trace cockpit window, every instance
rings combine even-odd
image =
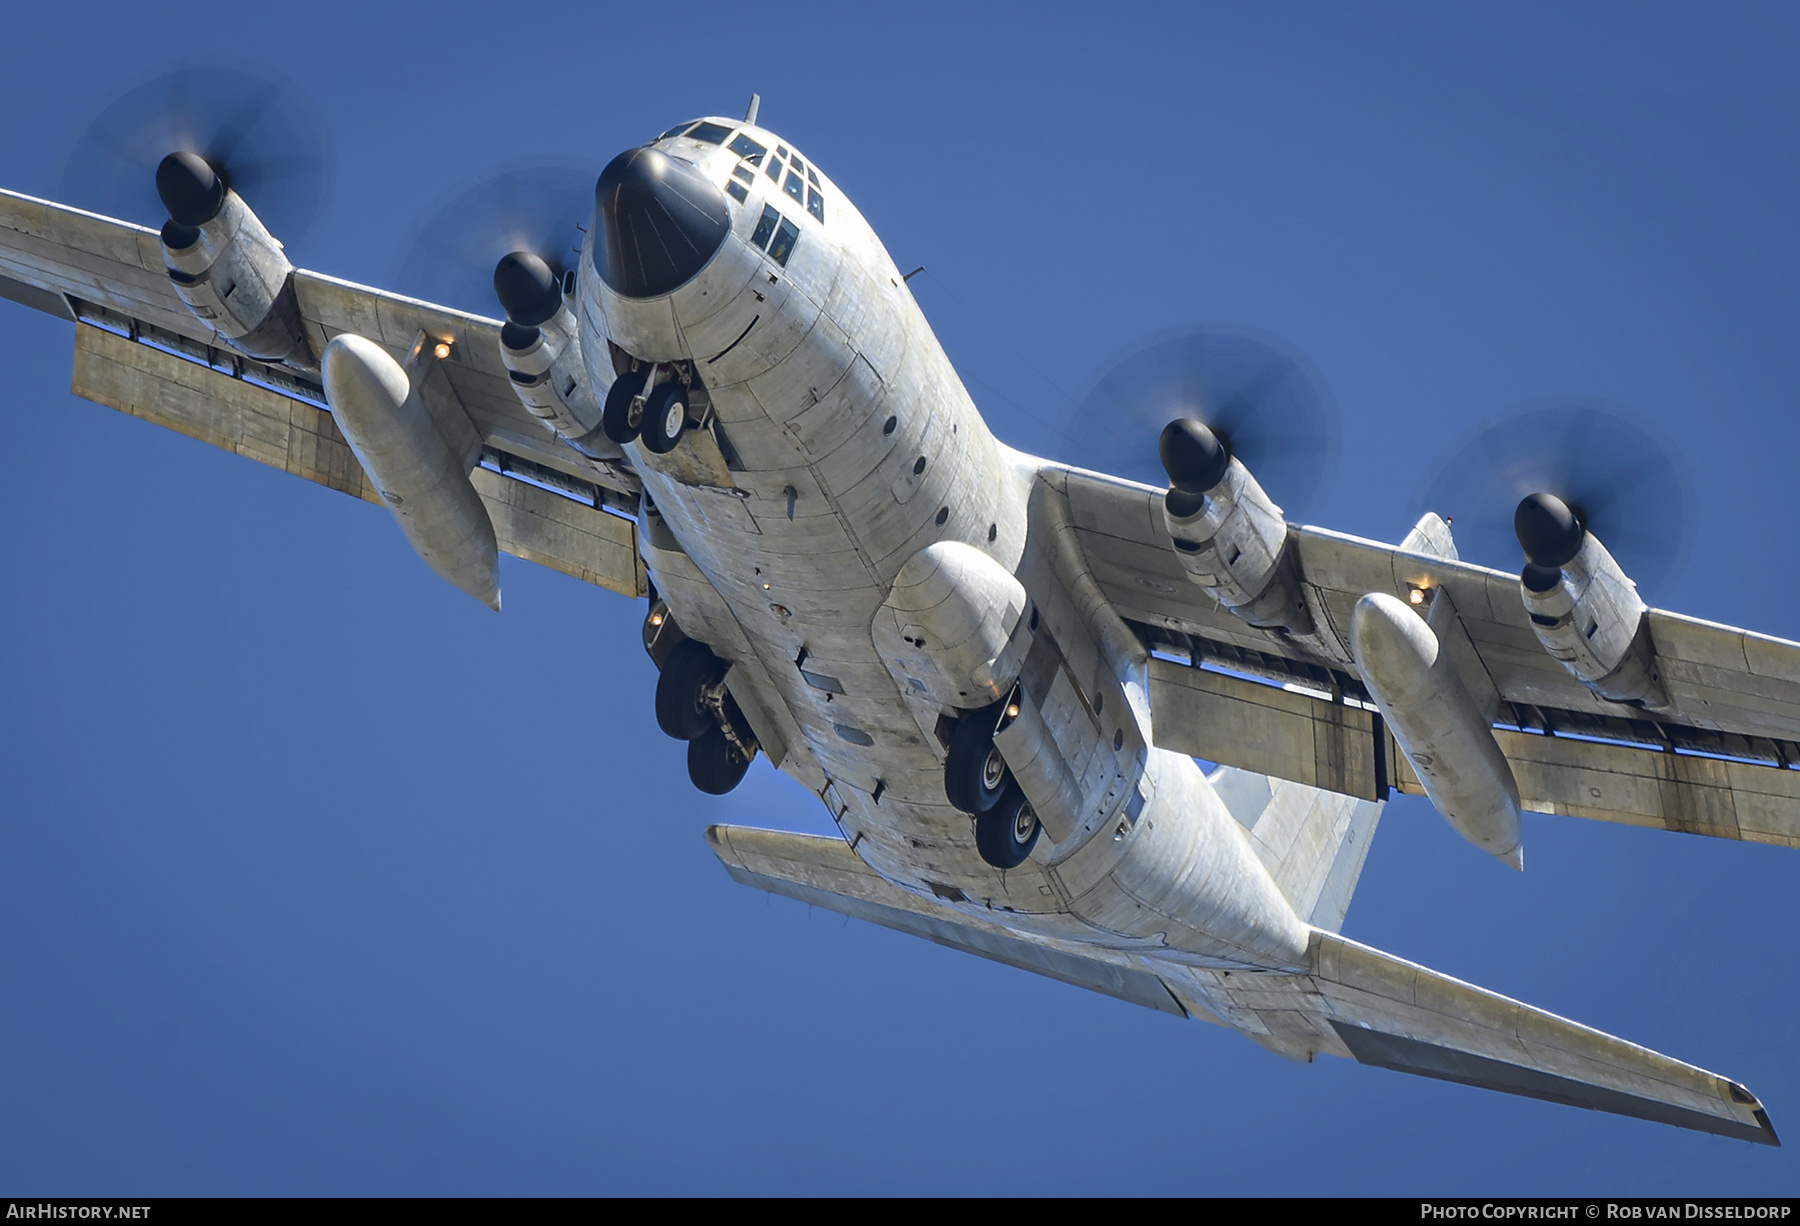
[[[747,134],[739,134],[731,143],[729,148],[741,158],[749,161],[754,165],[760,165],[762,158],[766,152],[766,148],[755,141]]]
[[[820,182],[814,170],[810,167],[807,172],[808,180],[814,187],[818,187]]]
[[[662,140],[669,139],[680,135],[693,125],[695,121],[687,121],[667,131],[657,139]]]
[[[786,159],[789,155],[789,150],[784,146],[779,146],[778,144],[776,157]]]
[[[716,145],[723,144],[725,140],[730,134],[731,129],[720,125],[708,122],[703,122],[691,129],[686,135],[691,139]]]
[[[773,180],[779,183],[782,176],[782,163],[778,155],[771,160],[766,170],[767,175]]]
[[[745,165],[739,165],[733,169],[732,173],[733,177],[742,181],[743,183],[748,184],[753,181],[753,174]]]
[[[799,237],[799,230],[790,219],[782,218],[776,233],[768,248],[769,257],[782,266],[786,265]]]
[[[734,181],[726,183],[726,192],[740,203],[745,203],[747,199],[747,191],[743,184]]]
[[[778,223],[782,220],[779,211],[766,204],[750,241],[757,247],[766,249]]]
[[[820,222],[824,222],[824,200],[822,194],[816,189],[809,189],[807,193],[807,206],[810,213]]]
[[[790,164],[793,169],[804,174],[807,165],[796,154],[790,158]]]
[[[790,170],[784,184],[784,189],[789,196],[800,202],[804,202],[804,182],[798,172]]]

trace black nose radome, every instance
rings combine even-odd
[[[534,328],[555,316],[561,305],[561,279],[542,258],[530,252],[518,251],[502,257],[495,270],[493,278],[495,292],[509,321],[525,328]]]
[[[1562,567],[1579,552],[1586,534],[1580,516],[1562,500],[1550,494],[1537,493],[1525,497],[1517,507],[1514,520],[1515,533],[1528,560],[1536,567],[1552,570]]]
[[[222,207],[226,188],[222,179],[202,157],[190,152],[178,152],[167,155],[158,166],[155,177],[157,191],[172,220],[184,226],[198,227],[213,219]]]
[[[1224,442],[1202,422],[1191,418],[1180,418],[1168,423],[1158,440],[1160,458],[1173,486],[1185,494],[1202,494],[1218,485],[1227,471],[1230,461],[1230,453]]]
[[[595,269],[610,288],[627,298],[652,298],[672,293],[699,273],[723,244],[731,228],[727,197],[691,165],[645,147],[620,154],[602,171],[595,190],[600,231],[594,246]]]

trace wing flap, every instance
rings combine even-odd
[[[328,412],[258,384],[82,323],[75,328],[74,394],[378,505],[380,501]],[[501,550],[634,598],[647,589],[632,522],[526,482],[479,467],[470,476],[487,507]],[[237,370],[253,369],[254,364],[238,363]]]

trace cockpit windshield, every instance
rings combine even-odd
[[[715,145],[722,144],[730,134],[731,129],[721,125],[709,122],[702,122],[686,132],[687,138]]]

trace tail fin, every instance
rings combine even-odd
[[[1256,852],[1299,917],[1314,926],[1334,933],[1340,930],[1377,827],[1384,802],[1363,800],[1234,768],[1220,766],[1208,779],[1233,816],[1246,828]]]

